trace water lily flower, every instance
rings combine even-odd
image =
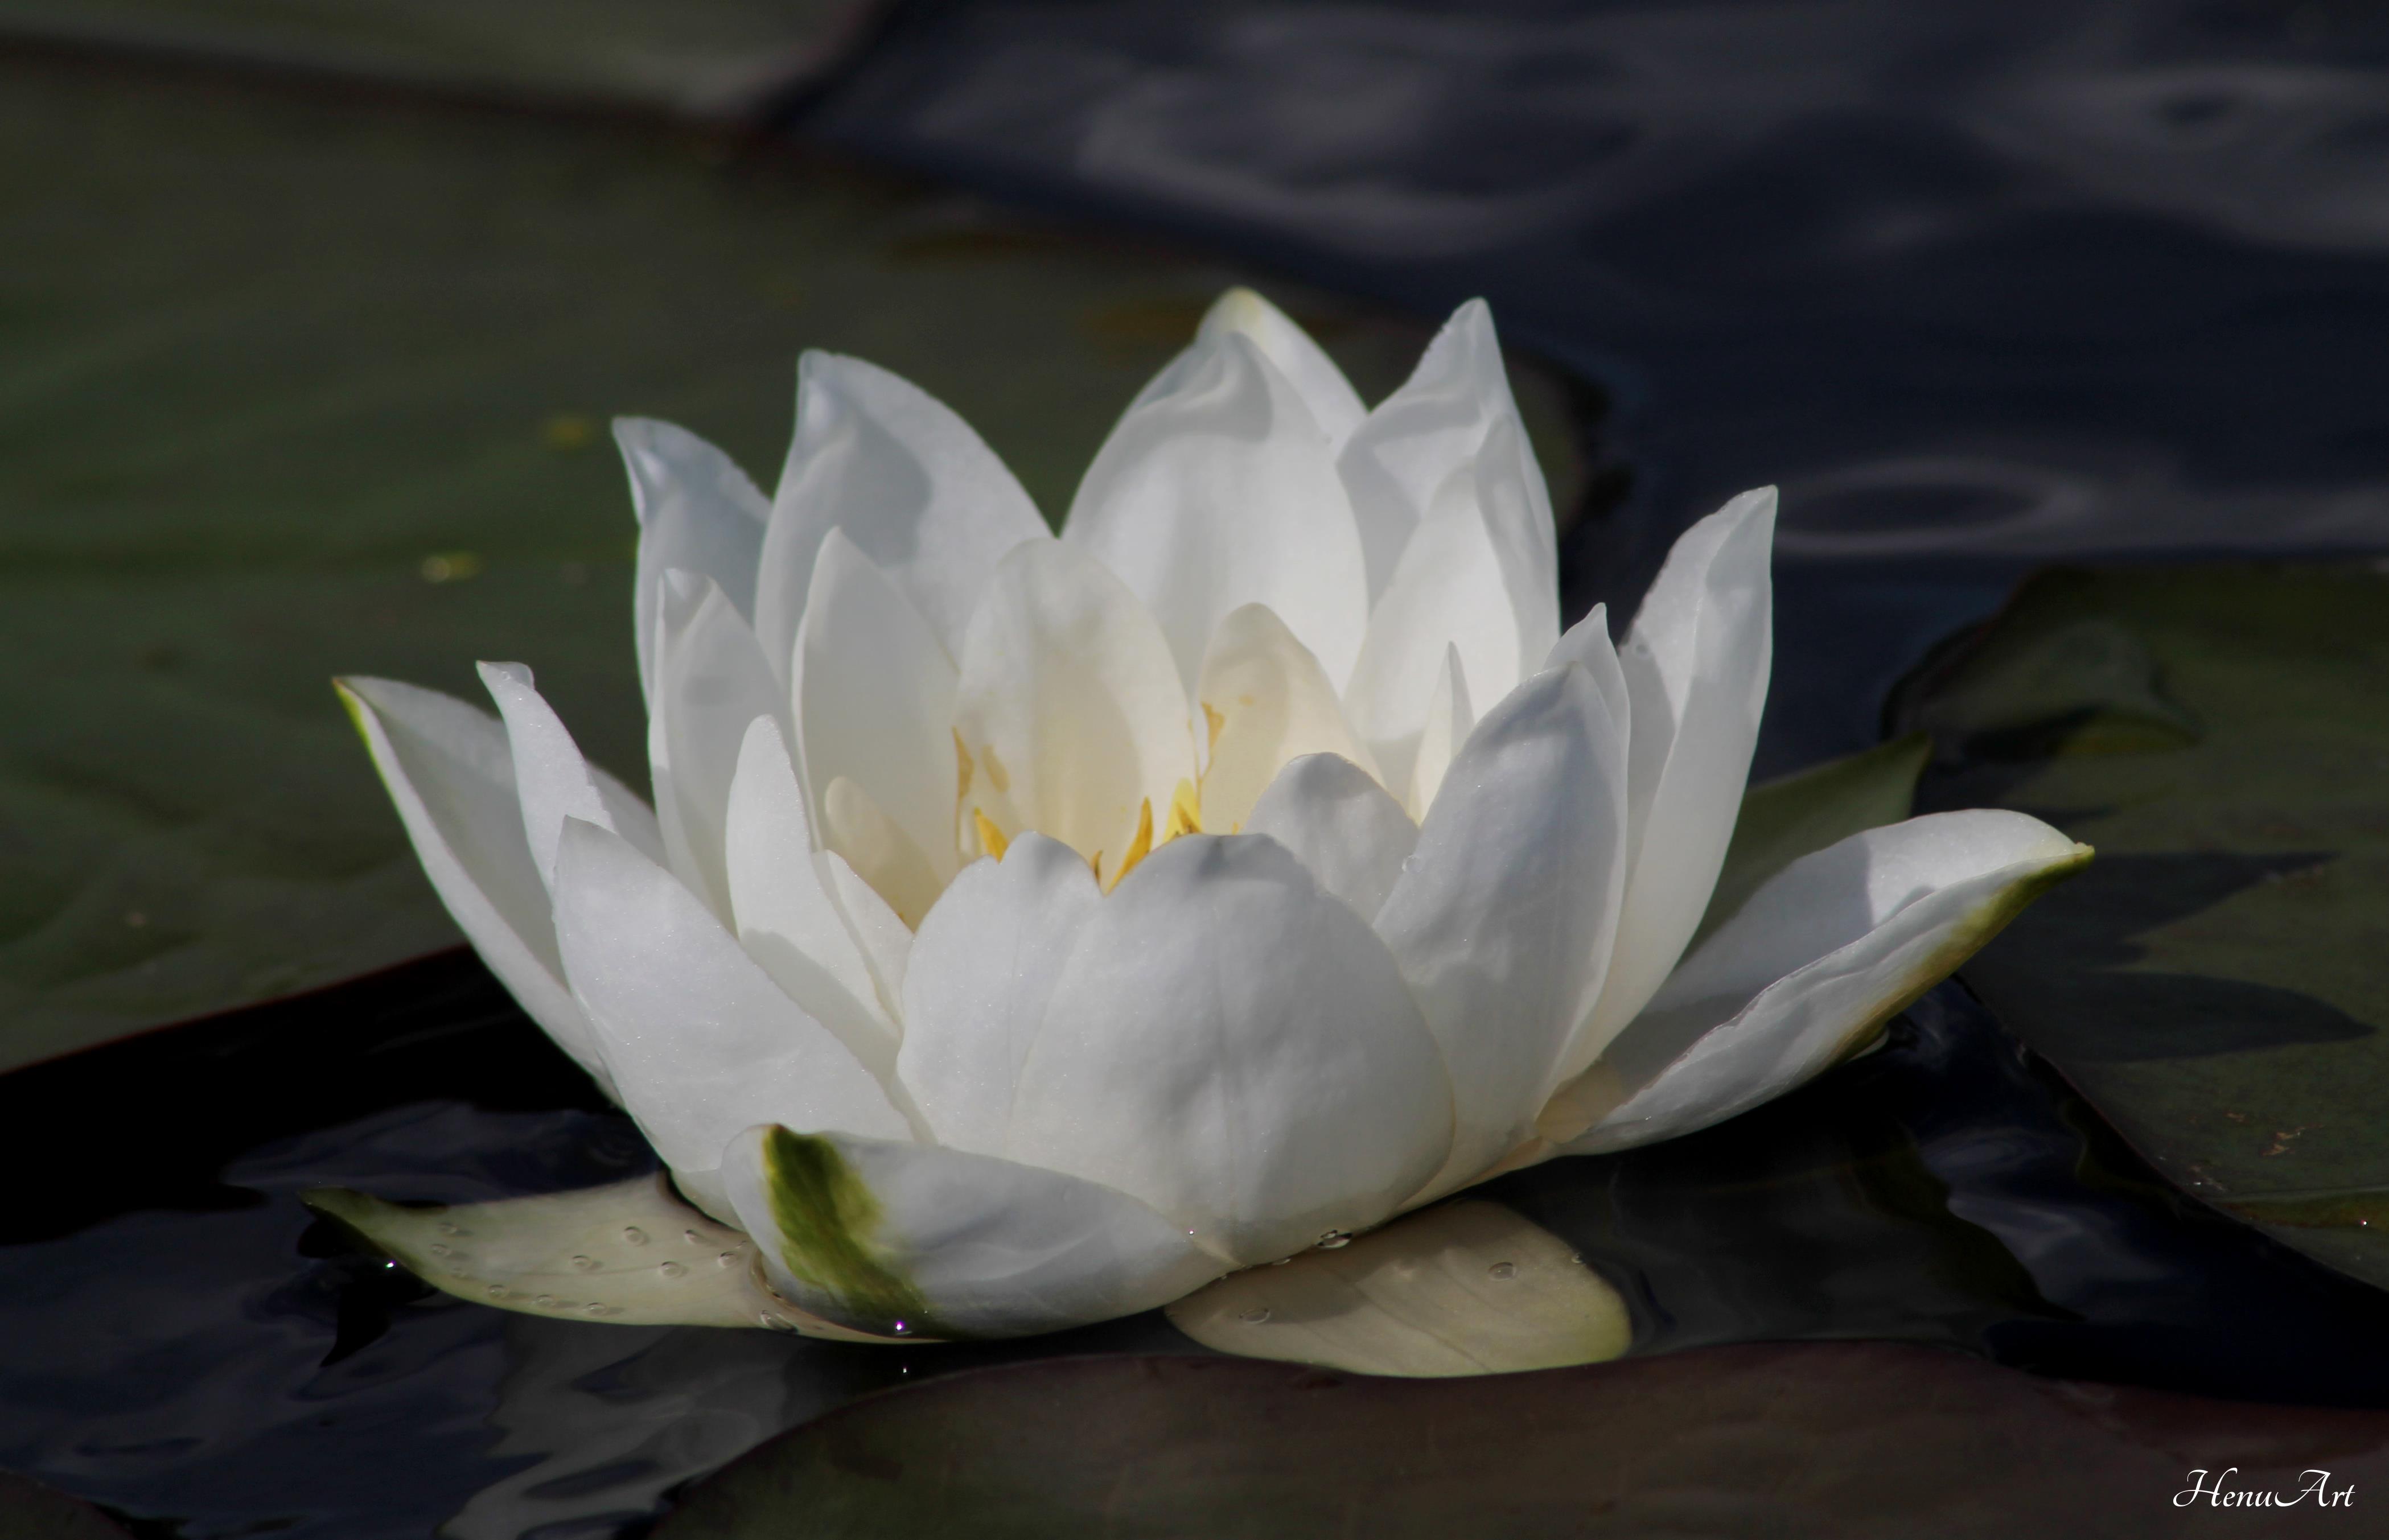
[[[618,423],[641,528],[633,600],[654,803],[587,763],[522,665],[481,666],[498,716],[403,683],[352,678],[342,688],[428,873],[460,926],[526,1011],[638,1121],[688,1203],[687,1245],[731,1266],[749,1236],[782,1322],[890,1336],[1026,1334],[1159,1306],[1228,1272],[1343,1240],[1518,1164],[1689,1132],[1775,1096],[1855,1050],[2087,851],[2034,819],[1999,810],[1937,814],[1782,849],[1713,915],[1769,679],[1771,490],[1741,495],[1679,540],[1618,648],[1600,608],[1562,633],[1549,501],[1482,302],[1461,306],[1400,388],[1372,410],[1293,321],[1238,289],[1131,404],[1087,472],[1057,536],[997,457],[957,415],[907,382],[854,358],[804,357],[793,447],[769,500],[719,450],[659,421]],[[504,1258],[452,1223],[424,1265],[444,1287],[527,1307],[671,1319],[645,1284],[631,1308],[585,1289],[506,1284]]]

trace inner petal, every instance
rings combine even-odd
[[[999,564],[966,634],[952,725],[959,800],[956,832],[962,858],[1000,853],[1001,844],[1029,829],[1061,841],[1114,880],[1131,863],[1141,828],[1148,849],[1195,767],[1186,699],[1169,643],[1145,606],[1100,563],[1064,542],[1019,545]]]
[[[1270,607],[1255,603],[1231,612],[1210,640],[1197,697],[1211,731],[1208,760],[1200,783],[1200,826],[1215,833],[1234,833],[1243,826],[1257,801],[1286,763],[1309,753],[1334,753],[1375,775],[1375,763],[1347,722],[1335,691],[1317,660]]]

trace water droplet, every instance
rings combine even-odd
[[[1514,1263],[1504,1261],[1493,1264],[1488,1268],[1488,1276],[1496,1279],[1505,1280],[1514,1279],[1518,1271]]]
[[[593,1317],[603,1317],[615,1313],[615,1308],[600,1303],[594,1303],[585,1306],[585,1313]]]
[[[716,1262],[718,1266],[725,1269],[735,1266],[738,1261],[739,1254],[735,1251],[722,1251],[717,1257]]]
[[[1571,1264],[1578,1266],[1585,1266],[1585,1259],[1580,1252],[1571,1252],[1569,1258]]]
[[[1332,1229],[1322,1234],[1315,1245],[1320,1249],[1339,1249],[1350,1243],[1351,1237],[1348,1232]]]
[[[663,1276],[669,1278],[677,1278],[684,1275],[687,1270],[683,1265],[676,1261],[667,1261],[660,1264],[658,1270]]]
[[[693,1228],[683,1229],[684,1240],[691,1245],[700,1245],[704,1242],[700,1232]]]
[[[431,1255],[443,1257],[451,1254],[453,1248],[441,1243],[434,1242],[428,1248]]]
[[[437,1227],[438,1231],[443,1235],[455,1236],[465,1233],[461,1227],[450,1222],[441,1222]]]
[[[1401,871],[1406,873],[1414,873],[1423,869],[1424,862],[1422,859],[1413,855],[1403,859],[1401,863]]]
[[[553,1295],[542,1294],[535,1297],[534,1304],[541,1308],[552,1308],[556,1306],[556,1301]]]
[[[626,1227],[622,1232],[622,1239],[628,1243],[633,1245],[642,1245],[647,1243],[648,1238],[644,1230],[636,1227]]]
[[[1265,1323],[1271,1318],[1271,1312],[1266,1306],[1255,1306],[1240,1312],[1238,1317],[1241,1321],[1254,1325]]]
[[[1274,1260],[1270,1265],[1273,1266],[1282,1266],[1289,1265],[1292,1260],[1291,1256]]]
[[[575,1255],[570,1260],[569,1265],[575,1271],[585,1272],[594,1271],[598,1265],[594,1259],[586,1255]]]
[[[907,1323],[900,1319],[892,1322],[892,1330],[895,1334],[901,1335],[908,1333],[909,1330]]]
[[[793,1323],[780,1317],[769,1314],[763,1314],[759,1317],[761,1325],[768,1329],[784,1332],[795,1332],[798,1329]]]
[[[487,1292],[492,1299],[502,1299],[507,1297],[509,1291],[503,1285],[492,1284],[489,1286]]]

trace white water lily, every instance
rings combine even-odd
[[[1235,290],[1125,412],[1054,536],[1003,465],[955,414],[906,382],[860,361],[812,353],[802,362],[794,446],[770,501],[716,449],[664,423],[618,424],[642,527],[634,602],[655,805],[587,764],[522,666],[482,666],[499,716],[403,683],[345,681],[353,711],[433,884],[481,955],[530,1013],[637,1119],[688,1201],[752,1238],[772,1287],[804,1313],[874,1334],[1003,1335],[1048,1330],[1162,1305],[1227,1272],[1340,1240],[1518,1164],[1689,1132],[1782,1092],[1857,1048],[2087,851],[2032,818],[1990,810],[1923,817],[1805,849],[1702,930],[1736,823],[1769,672],[1771,490],[1744,494],[1681,537],[1617,650],[1601,609],[1561,634],[1552,512],[1482,302],[1462,306],[1401,388],[1371,411],[1304,332],[1257,296]],[[530,1305],[457,1261],[442,1286]]]

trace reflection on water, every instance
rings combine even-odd
[[[1273,258],[1299,274],[1437,312],[1472,292],[1488,295],[1510,333],[1604,383],[1623,401],[1642,497],[1624,541],[1591,542],[1575,579],[1584,599],[1631,597],[1673,528],[1748,484],[1784,485],[1784,554],[1795,559],[2389,547],[2389,441],[2379,410],[2389,297],[2389,11],[2347,0],[2023,0],[1995,6],[1875,0],[1436,6],[983,2],[920,7],[808,125],[834,141],[1077,211],[1139,220]]]

